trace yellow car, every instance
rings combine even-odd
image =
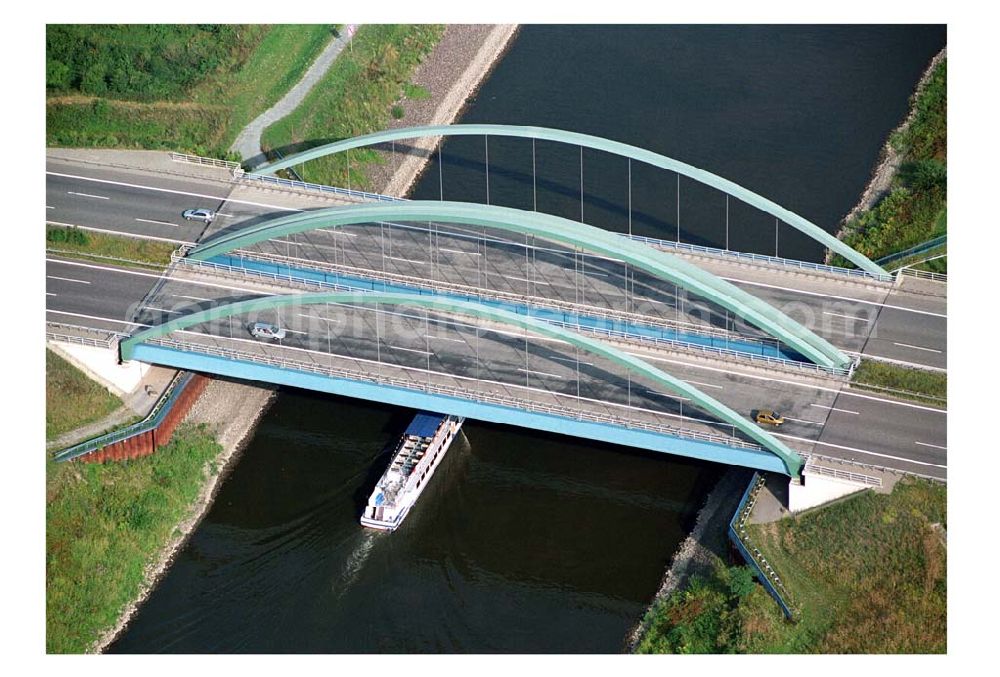
[[[755,421],[760,424],[779,426],[783,424],[785,420],[783,416],[780,413],[770,410],[763,409],[756,412]]]

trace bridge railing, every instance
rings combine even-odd
[[[397,198],[370,192],[318,184],[275,176],[257,174],[250,172],[241,174],[241,180],[262,185],[272,185],[301,190],[311,191],[340,196],[366,201],[391,202],[403,201],[403,198]]]
[[[67,448],[55,454],[53,459],[58,462],[70,461],[77,458],[120,441],[142,434],[160,425],[173,406],[180,394],[195,374],[188,372],[178,372],[168,385],[157,402],[147,416],[140,421],[111,432],[95,437]]]
[[[54,322],[46,322],[46,340],[111,349],[115,348],[120,340],[128,335],[126,333],[109,330],[103,330],[77,325]]]
[[[612,414],[586,410],[505,395],[474,390],[423,380],[404,379],[378,373],[366,372],[264,354],[248,352],[220,346],[168,338],[149,339],[146,344],[157,345],[185,352],[211,355],[233,360],[262,364],[290,370],[320,374],[325,376],[367,382],[459,398],[480,403],[499,405],[578,420],[616,425],[624,428],[645,430],[666,435],[771,454],[760,446],[738,438],[630,418]]]
[[[905,267],[896,272],[898,274],[923,279],[931,280],[939,282],[947,282],[947,274],[932,272]]]
[[[805,463],[803,470],[804,474],[820,475],[824,476],[856,483],[875,488],[880,488],[883,484],[882,478],[832,467],[824,466],[815,464],[811,456],[802,453]]]
[[[242,167],[240,163],[188,154],[174,152],[170,152],[169,156],[172,161],[193,164],[223,168],[235,173],[242,173]]]
[[[679,242],[636,235],[630,235],[631,239],[642,242],[661,249],[671,249],[696,253],[702,253],[762,263],[789,268],[796,268],[882,282],[892,282],[894,278],[889,274],[879,275],[858,269],[852,269],[761,254],[750,253]]]
[[[780,577],[766,559],[761,551],[750,542],[746,527],[755,505],[759,493],[766,483],[765,479],[760,473],[755,472],[742,497],[736,511],[730,521],[728,531],[729,538],[764,587],[780,606],[787,619],[794,618],[794,611],[787,601],[790,597]]]

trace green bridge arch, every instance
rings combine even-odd
[[[391,221],[434,221],[485,226],[538,237],[622,260],[653,275],[678,285],[723,307],[791,347],[816,364],[829,368],[848,368],[852,359],[828,342],[767,303],[710,273],[680,258],[613,232],[544,213],[481,204],[441,201],[400,201],[387,203],[368,203],[300,212],[235,231],[197,245],[187,254],[190,259],[203,260],[270,239],[315,229]]]
[[[721,191],[776,217],[849,260],[861,269],[878,276],[889,276],[882,267],[810,221],[768,199],[733,182],[707,171],[654,152],[624,143],[581,133],[542,127],[487,124],[464,124],[415,127],[386,130],[319,146],[255,168],[254,172],[269,174],[310,160],[355,148],[364,147],[397,140],[445,136],[487,135],[538,139],[573,144],[622,156],[677,173]]]
[[[804,462],[797,453],[738,413],[691,385],[666,373],[643,360],[601,341],[537,319],[490,306],[438,297],[405,293],[365,292],[319,292],[257,298],[219,306],[180,317],[138,332],[120,343],[121,360],[131,360],[135,346],[144,341],[163,337],[170,333],[203,323],[251,312],[278,309],[288,306],[323,304],[327,303],[369,305],[383,304],[416,306],[488,320],[527,330],[546,337],[560,339],[585,351],[608,359],[633,373],[646,378],[675,393],[689,398],[703,410],[732,425],[781,459],[790,476],[798,477]]]

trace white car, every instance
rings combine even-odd
[[[201,221],[207,223],[211,223],[215,217],[215,212],[207,209],[190,209],[183,212],[182,216],[187,220]]]
[[[258,322],[250,325],[248,329],[251,335],[260,339],[283,339],[286,335],[286,330],[276,325]]]

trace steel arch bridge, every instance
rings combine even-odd
[[[622,260],[653,275],[676,284],[725,308],[779,340],[820,366],[843,369],[851,365],[852,359],[825,340],[769,304],[712,274],[675,256],[613,232],[548,214],[480,204],[440,201],[404,201],[389,203],[371,203],[322,209],[293,214],[229,233],[201,243],[188,252],[188,258],[201,261],[274,238],[317,229],[397,221],[432,221],[485,226],[516,233],[529,234],[551,241]]]
[[[218,306],[185,315],[170,321],[141,330],[120,343],[121,360],[135,359],[137,349],[145,342],[165,337],[173,332],[240,314],[305,305],[326,304],[368,305],[399,305],[420,307],[494,322],[532,332],[537,335],[562,340],[582,350],[607,359],[630,372],[691,400],[700,408],[737,429],[780,459],[786,473],[793,477],[798,477],[805,462],[797,453],[738,413],[690,384],[659,369],[644,360],[601,341],[529,316],[519,315],[509,311],[480,304],[418,294],[374,292],[320,292],[257,298]]]
[[[270,174],[313,159],[353,149],[404,139],[478,135],[527,138],[573,144],[621,156],[674,172],[721,191],[771,215],[790,225],[871,274],[885,277],[889,274],[879,265],[805,218],[750,190],[712,173],[655,152],[620,142],[581,133],[542,127],[487,124],[461,124],[404,128],[382,131],[319,146],[255,168],[256,173]]]

